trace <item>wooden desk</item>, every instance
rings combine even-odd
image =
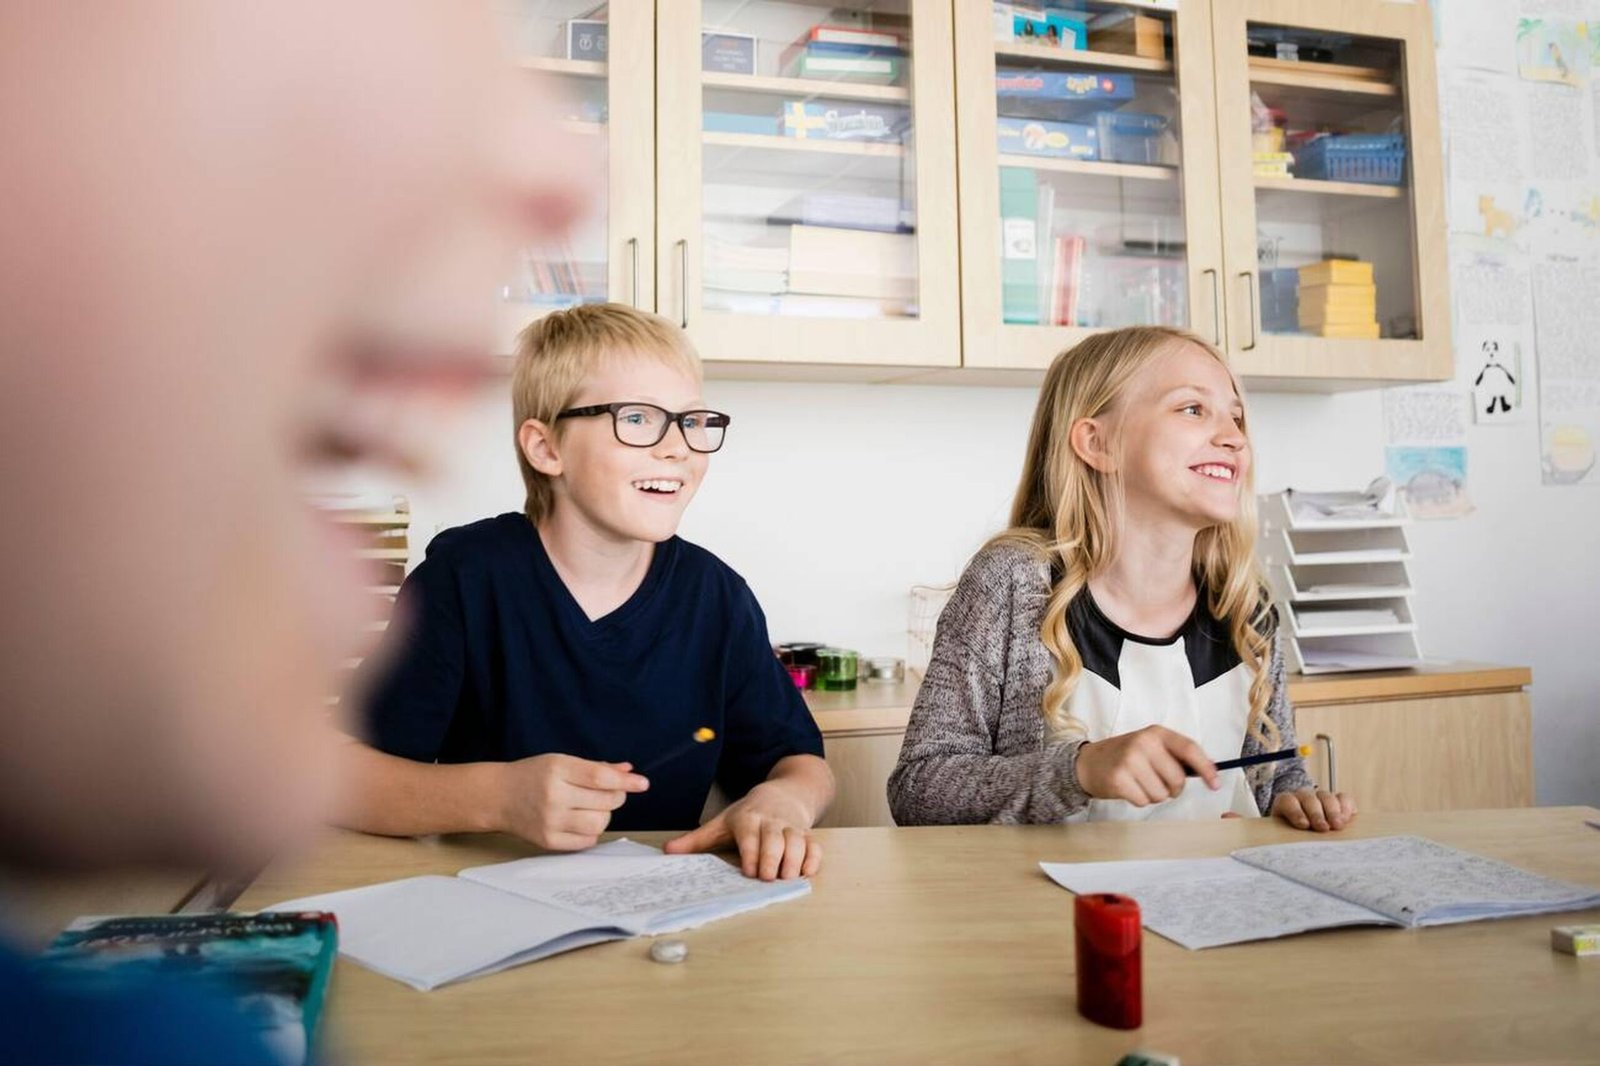
[[[73,918],[88,915],[145,914],[168,914],[201,886],[201,874],[166,871],[146,871],[104,875],[27,875],[9,873],[0,878],[0,923],[11,942],[24,949],[40,950]]]
[[[1418,930],[1348,929],[1191,953],[1151,934],[1144,939],[1145,1025],[1133,1034],[1097,1028],[1075,1013],[1071,897],[1036,868],[1041,859],[1074,861],[1219,855],[1242,846],[1310,839],[1265,819],[1209,822],[1018,827],[863,828],[823,830],[826,865],[809,897],[690,931],[690,959],[675,967],[648,962],[646,940],[604,944],[426,994],[340,961],[326,1018],[337,1050],[353,1063],[476,1062],[744,1064],[802,1062],[919,1063],[945,1062],[1110,1064],[1135,1046],[1179,1054],[1184,1064],[1593,1062],[1600,1050],[1600,961],[1556,954],[1548,946],[1551,925],[1600,919],[1600,911]],[[1583,823],[1600,812],[1589,808],[1538,808],[1488,812],[1362,815],[1346,837],[1415,833],[1546,873],[1600,887],[1600,833]],[[243,910],[298,896],[522,856],[531,849],[498,836],[411,842],[338,832],[296,869],[270,869],[238,904]]]

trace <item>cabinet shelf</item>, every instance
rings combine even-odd
[[[1067,159],[1017,154],[1002,154],[997,158],[1001,167],[1016,167],[1108,177],[1163,181],[1173,181],[1178,173],[1177,168],[1153,165]]]
[[[520,62],[521,68],[551,73],[588,78],[603,79],[608,76],[608,64],[604,62],[542,57],[529,57]]]
[[[804,138],[794,138],[772,135],[713,132],[702,133],[703,144],[737,148],[753,148],[757,149],[891,158],[904,156],[905,152],[903,145],[896,144]]]
[[[1256,189],[1307,194],[1362,197],[1380,199],[1401,199],[1405,193],[1405,187],[1354,182],[1332,181],[1287,177],[1258,177],[1254,181]]]
[[[1291,64],[1287,67],[1260,67],[1261,60],[1252,59],[1250,66],[1250,79],[1253,84],[1285,87],[1299,93],[1325,93],[1348,94],[1399,99],[1399,89],[1389,81],[1363,77],[1356,77],[1307,68],[1307,64]]]
[[[910,91],[905,87],[835,80],[761,76],[714,72],[707,72],[702,75],[702,85],[709,89],[732,90],[767,95],[814,98],[821,97],[867,101],[892,102],[910,102]]]
[[[1039,61],[1062,65],[1120,69],[1141,72],[1171,74],[1174,68],[1170,60],[1084,50],[1064,49],[1047,45],[1031,45],[1023,43],[996,44],[994,51],[997,58]]]

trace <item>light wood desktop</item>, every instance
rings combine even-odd
[[[112,874],[22,874],[13,871],[0,875],[0,924],[10,943],[27,950],[41,950],[75,917],[94,915],[170,913],[198,895],[206,880],[199,874],[157,870]]]
[[[1110,1063],[1134,1047],[1180,1055],[1184,1064],[1594,1062],[1600,1051],[1600,961],[1552,953],[1548,930],[1555,924],[1600,920],[1600,910],[1418,930],[1346,929],[1193,953],[1146,933],[1144,1027],[1130,1034],[1096,1027],[1074,1012],[1072,898],[1038,871],[1039,862],[1221,855],[1241,846],[1312,839],[1264,819],[1213,822],[1022,827],[852,828],[819,831],[827,860],[808,897],[685,932],[691,956],[679,966],[652,963],[644,939],[601,945],[425,994],[340,960],[326,1018],[334,1048],[350,1062],[663,1063],[861,1062]],[[1600,887],[1600,832],[1584,824],[1593,808],[1530,808],[1498,811],[1361,815],[1344,838],[1414,833],[1554,876]],[[399,841],[339,831],[299,861],[270,868],[235,906],[250,910],[308,894],[520,857],[534,849],[502,836]]]

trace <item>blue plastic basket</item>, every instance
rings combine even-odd
[[[1300,147],[1295,153],[1295,176],[1301,178],[1392,185],[1399,185],[1404,181],[1405,141],[1401,134],[1354,134],[1319,137]]]

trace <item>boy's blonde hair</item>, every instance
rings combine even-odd
[[[1048,740],[1084,735],[1084,724],[1069,714],[1068,701],[1082,671],[1082,659],[1071,638],[1067,623],[1068,607],[1092,578],[1103,572],[1114,556],[1122,489],[1119,475],[1101,472],[1082,460],[1070,445],[1070,428],[1081,418],[1099,418],[1113,412],[1133,378],[1160,354],[1180,344],[1193,344],[1227,366],[1218,350],[1190,332],[1162,327],[1138,326],[1097,334],[1057,356],[1046,374],[1034,416],[1022,476],[1011,508],[1010,527],[990,542],[1022,545],[1050,564],[1053,581],[1039,636],[1055,662],[1054,677],[1044,693],[1041,708]],[[1241,484],[1240,510],[1232,522],[1203,529],[1196,535],[1192,569],[1213,616],[1226,624],[1237,655],[1256,670],[1250,689],[1249,729],[1269,748],[1278,745],[1278,729],[1265,712],[1271,695],[1268,671],[1272,638],[1271,606],[1255,555],[1256,517],[1252,465]]]
[[[618,303],[585,304],[545,316],[525,328],[519,336],[512,379],[514,443],[526,494],[524,512],[535,524],[548,515],[555,499],[551,479],[531,467],[517,438],[522,425],[530,419],[540,421],[559,439],[558,414],[572,404],[584,381],[604,359],[634,355],[656,358],[691,375],[698,382],[704,376],[699,358],[683,331],[662,317]],[[608,397],[601,402],[622,402],[631,396]]]

